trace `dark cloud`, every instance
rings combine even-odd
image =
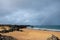
[[[60,26],[60,20],[59,22],[60,18],[59,19],[60,16],[60,7],[59,3],[60,5],[60,0],[3,0],[5,1],[1,0],[0,1],[0,23],[5,24],[24,24],[37,25],[58,25],[59,24]]]

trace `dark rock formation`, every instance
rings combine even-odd
[[[8,33],[10,31],[6,30],[2,30],[1,32],[0,30],[0,33]]]
[[[52,37],[47,38],[47,40],[60,40],[59,38],[54,35],[50,36]]]
[[[11,29],[7,30],[4,30],[0,31],[0,33],[7,33],[15,31],[18,31],[23,32],[23,30],[15,29]]]
[[[17,40],[17,39],[10,36],[2,35],[0,33],[0,40]]]

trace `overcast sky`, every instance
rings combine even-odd
[[[16,24],[29,25],[60,25],[60,0],[0,0],[0,24]]]

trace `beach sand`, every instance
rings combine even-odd
[[[59,39],[60,37],[60,32],[47,31],[41,30],[28,29],[26,28],[27,29],[23,29],[22,28],[23,32],[19,31],[16,31],[7,33],[1,34],[4,35],[10,36],[14,37],[19,40],[48,40],[46,39],[52,35],[52,34],[58,37]]]

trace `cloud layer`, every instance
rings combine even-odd
[[[27,24],[32,25],[60,25],[60,17],[59,19],[60,15],[60,7],[59,3],[60,5],[60,0],[0,0],[0,25],[1,23],[4,24],[20,24],[29,25]]]

